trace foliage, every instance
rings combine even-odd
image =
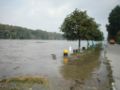
[[[103,34],[101,31],[100,33],[99,26],[94,20],[94,19],[88,16],[86,11],[80,11],[77,9],[75,9],[71,14],[66,17],[62,25],[61,24],[61,28],[60,28],[63,33],[64,31],[64,37],[68,39],[69,40],[79,40],[79,49],[80,47],[80,40],[103,40]]]
[[[117,43],[120,44],[120,30],[117,34]]]
[[[108,40],[112,38],[116,39],[116,34],[117,36],[118,31],[120,31],[120,7],[118,4],[111,12],[109,15],[108,22],[109,20],[109,24],[107,25],[106,25],[108,33]]]
[[[58,39],[56,40],[62,39],[63,39],[63,38],[62,34],[57,33],[53,32],[49,32],[40,30],[34,30],[21,27],[17,26],[8,25],[4,24],[0,24],[0,39],[46,39],[53,40]]]

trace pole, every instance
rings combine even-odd
[[[80,53],[81,42],[80,43],[81,40],[79,39],[78,46],[78,50]]]

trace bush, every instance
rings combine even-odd
[[[117,43],[120,44],[120,36],[118,36],[117,39]]]

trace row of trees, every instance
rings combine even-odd
[[[93,18],[92,18],[88,16],[86,11],[81,11],[77,9],[76,8],[73,12],[66,17],[62,25],[61,24],[61,28],[60,28],[63,33],[64,33],[64,37],[68,39],[69,40],[79,40],[78,50],[79,48],[80,50],[80,45],[81,47],[80,42],[82,40],[88,40],[86,41],[92,40],[99,41],[105,39],[103,38],[103,34],[99,29],[99,24],[96,23]]]
[[[108,19],[109,24],[106,25],[108,33],[108,40],[113,39],[117,42],[120,43],[120,7],[118,4],[110,13]]]
[[[58,39],[56,40],[62,39],[63,39],[63,38],[62,34],[57,33],[53,32],[49,32],[40,30],[34,30],[21,27],[17,26],[8,25],[4,24],[0,24],[0,39],[48,39],[53,40]]]

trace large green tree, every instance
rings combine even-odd
[[[69,40],[79,40],[78,45],[78,49],[80,49],[80,41],[83,40],[96,40],[101,39],[99,38],[104,36],[102,36],[103,34],[99,31],[99,27],[98,29],[99,25],[94,21],[95,20],[87,15],[86,11],[81,11],[77,9],[75,9],[71,14],[66,17],[62,25],[61,24],[61,28],[60,28],[63,33],[64,31],[64,37]],[[98,33],[96,34],[100,36],[97,36],[94,34]]]
[[[120,30],[120,7],[118,4],[111,12],[109,15],[108,19],[109,23],[110,24],[106,25],[108,33],[108,40],[112,38],[112,39],[116,39],[116,36],[117,34]]]

